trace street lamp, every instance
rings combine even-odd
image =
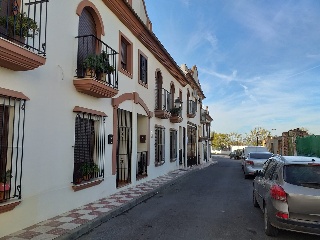
[[[174,104],[174,108],[182,108],[182,103],[179,98],[179,97],[175,99]]]

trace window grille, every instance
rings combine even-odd
[[[2,202],[14,198],[21,199],[21,189],[22,167],[24,140],[25,114],[25,100],[11,97],[2,97],[0,100],[0,202]]]
[[[74,164],[73,183],[77,184],[81,182],[81,180],[89,180],[92,178],[104,177],[104,169],[105,147],[105,118],[101,116],[94,115],[87,113],[77,113],[75,120],[75,134],[74,157]]]
[[[165,128],[156,126],[155,129],[155,163],[157,165],[155,166],[164,164],[165,160]]]
[[[170,130],[170,161],[176,161],[177,157],[177,130]]]
[[[139,78],[141,82],[147,85],[148,84],[147,79],[147,66],[148,68],[147,60],[141,53],[140,56],[140,76]]]

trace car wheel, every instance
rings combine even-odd
[[[268,212],[266,206],[264,208],[264,222],[265,234],[269,236],[273,236],[274,237],[278,235],[278,229],[271,225],[271,224],[268,217]]]
[[[259,205],[255,196],[255,192],[253,190],[253,206],[255,207],[259,207]]]

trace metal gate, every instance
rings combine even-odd
[[[117,113],[118,119],[118,127],[117,158],[117,178],[116,187],[120,187],[131,182],[131,167],[132,145],[132,113],[126,110],[118,109]]]

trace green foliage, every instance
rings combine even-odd
[[[20,32],[22,37],[32,37],[33,35],[37,35],[39,30],[38,27],[37,23],[32,19],[28,17],[26,13],[25,12],[23,13],[17,13],[16,15],[6,16],[0,16],[0,25],[6,28],[8,23],[8,29],[10,37],[15,35],[20,36]]]
[[[98,165],[92,162],[85,162],[87,163],[83,163],[83,164],[80,168],[80,170],[83,176],[92,175],[94,173],[98,172],[99,170],[99,169]]]
[[[217,150],[227,150],[229,148],[230,144],[230,139],[228,135],[229,134],[218,133],[214,133],[213,136],[212,143],[212,147]]]
[[[11,175],[11,171],[9,170],[8,170],[0,176],[0,182],[5,183],[3,182],[9,183],[11,178],[14,176]]]
[[[90,55],[84,60],[83,64],[84,68],[94,71],[98,74],[101,73],[105,73],[109,74],[114,72],[115,68],[111,65],[109,63],[108,57],[105,51],[102,51],[102,53],[98,55]]]
[[[181,108],[172,108],[170,111],[173,116],[179,115],[181,111]]]
[[[246,134],[245,138],[244,139],[244,144],[250,146],[256,146],[258,142],[258,146],[261,146],[263,140],[267,139],[267,137],[271,135],[271,133],[270,131],[265,129],[261,127],[257,127],[252,130],[251,130],[249,134]]]

